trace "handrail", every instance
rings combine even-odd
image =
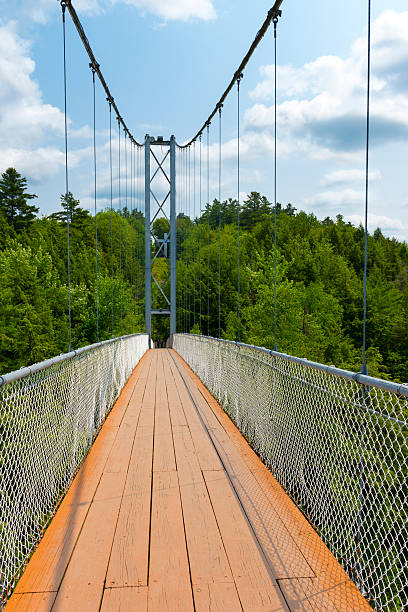
[[[136,333],[132,334],[126,335],[92,344],[72,351],[68,353],[62,354],[44,361],[11,372],[0,376],[0,387],[4,385],[21,379],[52,366],[59,364],[72,358],[96,348],[128,338],[146,335],[145,333]]]
[[[364,386],[369,386],[377,388],[406,397],[408,397],[408,383],[397,383],[378,378],[365,375],[359,372],[354,372],[336,367],[336,366],[321,364],[310,360],[271,350],[258,346],[230,340],[217,338],[209,336],[185,333],[179,335],[193,336],[196,338],[212,340],[245,348],[250,348],[285,360],[289,362],[294,363],[316,370],[330,374],[356,382]]]

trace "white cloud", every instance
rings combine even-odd
[[[353,169],[349,170],[339,170],[331,172],[325,175],[321,182],[326,187],[332,186],[336,186],[348,184],[358,184],[362,185],[365,181],[365,171],[362,169]],[[381,171],[376,170],[369,173],[369,180],[373,181],[377,180],[381,178]]]
[[[316,159],[343,158],[345,154],[352,156],[363,150],[365,141],[366,75],[366,41],[364,37],[355,42],[348,57],[328,56],[321,57],[298,68],[290,66],[280,66],[278,76],[279,96],[282,101],[278,103],[277,120],[280,142],[285,143],[287,153],[298,151]],[[408,12],[384,11],[373,24],[373,71],[371,109],[371,138],[374,145],[408,138]],[[266,104],[274,95],[274,66],[265,66],[260,69],[262,79],[250,94],[255,104],[245,112],[245,129],[260,132],[270,131],[274,125],[274,107]]]
[[[216,12],[211,0],[112,0],[116,3],[123,1],[137,8],[154,14],[166,20],[175,20],[188,21],[192,19],[197,19],[208,20],[216,18]]]
[[[369,231],[374,231],[378,226],[382,230],[389,232],[395,232],[404,231],[408,230],[408,225],[403,223],[400,218],[391,218],[387,216],[372,214],[368,214],[368,225]],[[356,225],[360,224],[364,225],[364,219],[363,215],[356,214],[352,214],[346,218]]]
[[[36,179],[54,174],[63,163],[60,151],[53,146],[46,146],[46,140],[49,135],[63,135],[64,117],[58,108],[43,102],[41,90],[33,77],[35,65],[29,54],[29,45],[17,35],[15,23],[11,22],[0,27],[0,107],[2,111],[0,115],[0,171],[11,165],[15,165],[29,175]]]
[[[305,198],[304,203],[310,208],[324,209],[327,214],[346,210],[350,208],[354,209],[363,207],[365,195],[364,190],[360,190],[349,188],[341,190],[329,190],[321,192],[313,196]]]
[[[216,12],[212,0],[76,0],[73,4],[79,15],[84,14],[97,14],[105,10],[110,6],[121,3],[133,6],[144,13],[151,13],[167,21],[173,20],[188,21],[195,19],[206,20],[210,20],[216,18]],[[54,0],[38,0],[34,2],[31,0],[24,0],[23,5],[23,13],[38,23],[42,23],[46,22],[50,15],[58,9],[58,3]]]

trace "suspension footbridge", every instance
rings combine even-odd
[[[407,491],[408,457],[408,386],[369,376],[366,360],[366,309],[368,180],[366,186],[362,371],[352,372],[280,352],[277,319],[277,171],[276,70],[277,34],[283,0],[276,1],[219,101],[194,137],[185,143],[148,134],[141,143],[134,138],[111,93],[71,0],[62,5],[65,100],[67,118],[66,17],[70,16],[88,56],[93,88],[93,158],[95,195],[95,344],[83,347],[72,346],[75,321],[71,311],[70,246],[72,215],[69,205],[69,130],[65,121],[67,265],[67,353],[0,376],[0,572],[1,608],[10,611],[227,611],[406,611],[408,607],[408,536]],[[275,44],[274,273],[273,350],[241,343],[240,178],[240,88],[245,68],[272,24]],[[110,219],[110,249],[119,248],[120,286],[115,286],[112,262],[111,338],[101,339],[100,280],[98,274],[97,158],[95,105],[98,81],[106,101],[109,131]],[[224,102],[235,90],[237,97],[237,200],[232,209],[238,220],[229,270],[221,269],[222,121]],[[217,158],[218,204],[210,209],[210,139],[217,121]],[[226,290],[223,278],[235,283],[236,308],[231,319],[221,309]],[[370,5],[368,1],[368,54],[366,175],[368,179],[370,100]],[[124,208],[116,241],[113,229],[113,190]],[[128,335],[123,334],[124,320],[144,320]],[[121,293],[130,264],[131,293]],[[210,258],[216,258],[218,277],[210,279]],[[209,249],[211,233],[218,234],[217,254]],[[233,320],[234,339],[226,339],[229,320]],[[116,141],[111,127],[116,118],[118,130]],[[118,291],[120,308],[114,307]],[[209,213],[217,217],[211,226]]]

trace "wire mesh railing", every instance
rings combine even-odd
[[[6,600],[40,539],[61,498],[66,492],[115,400],[135,367],[148,348],[148,335],[134,334],[92,345],[47,361],[0,377],[0,610],[4,607]]]
[[[273,474],[318,531],[322,538],[375,610],[391,612],[408,610],[408,387],[326,366],[253,346],[195,335],[177,334],[174,338],[174,347],[215,397]]]

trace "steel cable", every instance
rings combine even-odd
[[[93,154],[94,176],[94,204],[95,226],[95,271],[96,293],[96,341],[99,342],[99,296],[98,273],[98,235],[97,212],[97,166],[96,143],[96,99],[95,76],[95,70],[91,63],[90,66],[92,72],[93,94]]]
[[[218,208],[218,337],[221,338],[221,175],[222,159],[221,161],[222,146],[221,142],[222,136],[222,104],[219,108],[219,148],[218,181],[219,185],[218,194],[219,199]]]
[[[64,92],[64,126],[65,148],[65,184],[66,188],[65,193],[65,201],[67,213],[66,217],[67,225],[67,272],[68,294],[68,328],[69,335],[68,352],[71,352],[72,342],[72,330],[71,307],[71,293],[70,270],[70,223],[69,200],[69,189],[68,166],[68,138],[67,115],[67,82],[66,59],[66,23],[65,18],[66,2],[61,2],[63,29],[63,70]]]
[[[109,152],[110,174],[110,237],[111,259],[111,328],[112,326],[111,336],[113,339],[114,335],[114,279],[113,256],[113,180],[112,157],[112,105],[108,99],[109,107]]]

